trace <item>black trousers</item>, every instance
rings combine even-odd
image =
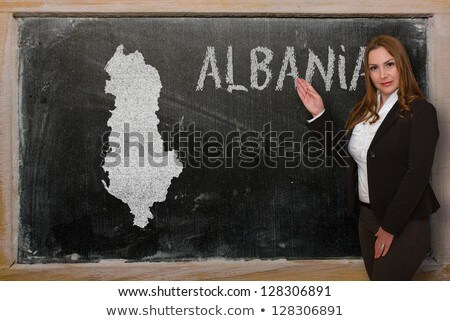
[[[359,235],[361,250],[366,270],[371,280],[411,280],[417,270],[423,261],[429,250],[431,239],[431,230],[429,218],[418,219],[409,221],[400,235],[395,236],[387,255],[374,260],[376,238],[374,235],[378,230],[380,223],[371,210],[367,207],[362,206],[359,221]]]

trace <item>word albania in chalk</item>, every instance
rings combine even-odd
[[[108,174],[109,184],[103,181],[104,186],[109,193],[121,200],[129,206],[131,212],[134,216],[134,224],[142,228],[148,224],[148,219],[154,218],[149,208],[156,202],[160,202],[165,200],[172,178],[179,176],[183,169],[183,165],[179,160],[176,151],[164,152],[162,139],[157,129],[159,121],[155,113],[159,109],[158,100],[162,86],[158,72],[152,65],[146,65],[142,54],[137,51],[128,55],[123,54],[123,48],[121,44],[105,67],[110,77],[106,82],[105,92],[115,95],[115,108],[112,112],[107,124],[117,136],[130,135],[130,131],[140,133],[153,133],[153,144],[145,145],[138,148],[116,148],[114,152],[114,160],[119,152],[123,162],[113,167],[103,166],[104,171]],[[142,148],[153,148],[145,152],[164,158],[161,162],[165,166],[155,166],[146,162],[142,162]],[[113,155],[111,149],[105,157],[105,164]],[[113,143],[111,139],[115,137],[110,137],[108,142]],[[125,127],[130,130],[125,133]]]
[[[274,52],[268,48],[259,46],[250,50],[250,89],[263,90],[267,88],[275,73],[271,64],[274,56]],[[308,49],[309,53],[305,76],[306,81],[310,83],[317,68],[324,82],[326,91],[330,91],[332,85],[335,67],[336,55],[334,50],[328,46],[328,63],[324,65],[317,55],[310,49]],[[344,55],[346,51],[345,47],[341,45],[337,63],[339,83],[341,89],[352,91],[356,90],[359,77],[364,76],[361,72],[365,48],[360,46],[358,56],[355,63],[349,85],[347,85],[348,81],[346,74],[346,59]],[[202,91],[208,75],[209,81],[213,80],[216,89],[222,89],[222,78],[218,66],[215,47],[208,45],[205,55],[196,88],[196,91]],[[275,91],[282,91],[286,77],[292,77],[294,86],[299,75],[296,59],[295,48],[287,46],[285,51],[283,60],[281,64],[276,82]],[[234,91],[248,91],[247,87],[234,83],[233,50],[233,46],[228,46],[225,83],[227,91],[231,93]]]

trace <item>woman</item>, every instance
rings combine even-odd
[[[381,35],[371,39],[367,45],[364,58],[364,62],[366,93],[356,104],[350,114],[346,124],[348,138],[347,149],[348,181],[349,205],[360,212],[358,228],[361,250],[367,272],[371,280],[411,280],[413,276],[428,252],[431,238],[429,216],[439,208],[439,204],[429,183],[435,149],[439,134],[435,107],[426,101],[415,80],[406,51],[399,40],[391,36]],[[308,123],[310,129],[323,132],[326,123],[330,118],[320,96],[309,83],[302,79],[297,80],[297,91],[301,100],[313,117]]]

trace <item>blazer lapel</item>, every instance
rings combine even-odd
[[[399,105],[397,101],[386,116],[385,118],[378,129],[369,147],[369,149],[373,146],[380,137],[393,125],[398,118]]]

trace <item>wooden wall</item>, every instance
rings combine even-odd
[[[441,135],[438,146],[432,177],[432,185],[436,191],[442,207],[433,218],[433,257],[441,264],[450,264],[450,161],[450,110],[449,106],[450,74],[449,66],[450,56],[450,8],[448,0],[435,1],[431,0],[419,1],[400,0],[376,1],[364,0],[356,3],[352,1],[264,0],[239,1],[199,0],[131,1],[117,0],[71,1],[24,1],[1,1],[0,6],[0,165],[0,268],[7,268],[15,262],[17,247],[17,179],[16,175],[18,162],[15,152],[17,148],[17,108],[18,104],[17,73],[17,27],[14,17],[41,15],[52,16],[69,15],[73,16],[132,15],[146,16],[181,15],[259,15],[332,16],[429,16],[429,86],[430,100],[437,107]],[[202,269],[208,266],[208,262],[201,262]]]
[[[9,13],[0,13],[0,123],[0,216],[0,266],[10,266],[15,260],[17,244],[17,240],[15,240],[17,221],[13,216],[18,213],[13,208],[13,202],[17,195],[17,186],[13,184],[15,172],[13,166],[14,161],[12,142],[17,140],[16,133],[13,128],[17,128],[16,123],[12,116],[17,109],[18,91],[17,93],[18,80],[16,38],[17,32],[15,18]]]
[[[450,84],[450,55],[449,51],[450,47],[450,6],[447,1],[446,12],[444,8],[430,19],[429,32],[429,56],[428,58],[430,99],[437,109],[440,133],[432,175],[432,185],[436,192],[441,205],[441,209],[433,216],[432,232],[433,237],[432,241],[433,255],[438,262],[447,264],[450,263],[450,155],[450,98],[449,94]]]

